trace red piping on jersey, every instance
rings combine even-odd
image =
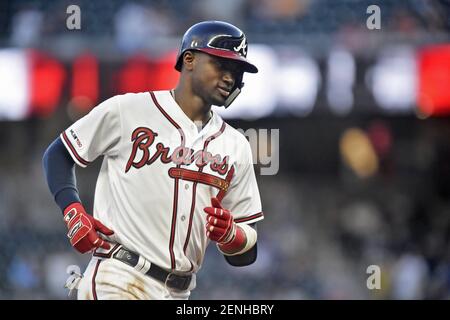
[[[98,268],[100,264],[101,260],[98,260],[96,264],[92,278],[92,288],[93,298],[94,300],[98,300],[96,292],[96,284],[95,279],[97,274]]]
[[[78,154],[76,150],[71,143],[66,134],[64,130],[62,134],[64,140],[70,149],[77,160],[81,163],[86,166],[90,164],[90,162],[85,160]]]
[[[186,255],[187,246],[189,242],[192,226],[192,224],[193,214],[195,210],[196,196],[197,182],[195,182],[193,186],[193,191],[192,195],[191,208],[190,212],[188,229],[184,245],[183,250],[184,254]],[[191,264],[191,270],[193,267],[191,262]]]
[[[247,217],[235,219],[234,221],[237,223],[240,223],[249,221],[263,216],[263,212],[258,212],[260,213],[257,213],[253,215]]]
[[[173,248],[175,237],[176,222],[177,216],[177,209],[178,195],[178,191],[179,179],[175,179],[174,190],[173,209],[172,220],[171,231],[171,235],[169,244],[169,248],[171,259],[171,269],[175,271],[176,265],[175,257],[174,253]],[[177,165],[178,169],[180,165]]]
[[[226,126],[225,122],[223,122],[221,127],[218,132],[217,132],[206,139],[204,145],[203,151],[205,151],[209,143],[216,138],[221,135],[224,131],[226,127]]]
[[[191,231],[192,227],[193,217],[195,209],[196,195],[197,183],[200,182],[206,183],[211,180],[216,181],[224,181],[224,180],[208,174],[202,173],[203,167],[202,165],[197,172],[193,172],[198,180],[194,182],[191,206],[191,210],[190,212],[188,230],[183,250],[184,254],[186,254],[187,245],[188,245],[190,238]],[[202,156],[204,155],[208,145],[210,142],[219,136],[224,132],[226,125],[224,121],[221,127],[218,132],[215,133],[206,139],[204,143]],[[190,175],[189,172],[192,170],[183,169],[179,169],[184,171],[180,173],[184,176],[186,173]],[[191,269],[193,267],[191,262]],[[208,178],[212,177],[213,179]],[[228,188],[228,185],[225,187]],[[169,174],[170,176],[170,169]]]
[[[177,215],[178,190],[179,179],[176,178],[174,184],[174,189],[173,210],[172,217],[171,232],[169,244],[169,249],[171,261],[171,269],[174,270],[176,269],[176,264],[175,257],[173,249],[175,234]],[[182,129],[166,112],[161,106],[157,100],[154,92],[150,91],[150,94],[154,104],[159,110],[166,118],[178,131],[181,137],[181,145],[184,146],[185,141],[185,137],[184,133]],[[180,165],[177,165],[177,168],[180,168]]]
[[[233,179],[234,170],[235,170],[233,165],[228,172],[228,173],[225,180],[228,184],[228,187],[231,183],[232,178]],[[228,190],[228,188],[226,189],[221,189],[217,195],[216,198],[221,202],[225,195]]]
[[[162,114],[166,117],[168,121],[172,123],[172,125],[176,127],[178,130],[181,136],[181,143],[184,147],[185,140],[185,136],[183,131],[179,125],[173,120],[161,106],[157,100],[156,96],[155,96],[154,92],[150,91],[150,94],[153,101],[156,106]]]

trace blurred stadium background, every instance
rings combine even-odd
[[[357,0],[228,0],[80,1],[2,0],[0,8],[0,299],[68,299],[64,285],[67,265],[76,264],[84,268],[90,257],[76,254],[69,245],[59,210],[52,200],[43,176],[41,160],[45,148],[62,130],[101,101],[115,94],[170,88],[178,81],[172,66],[180,39],[186,28],[198,21],[216,19],[234,23],[246,32],[250,43],[249,56],[260,68],[261,73],[246,77],[244,93],[223,115],[236,128],[279,129],[279,172],[273,176],[257,174],[266,218],[259,226],[258,261],[250,267],[231,268],[211,245],[191,299],[450,299],[450,41],[450,2],[446,0],[373,1]],[[100,163],[98,159],[89,169],[77,168],[79,191],[87,207],[92,208],[95,183]],[[81,30],[69,30],[66,25],[68,5],[77,4],[81,10]],[[368,5],[377,4],[381,11],[381,30],[369,30],[366,25]],[[381,267],[381,290],[369,290],[366,286],[368,265]]]

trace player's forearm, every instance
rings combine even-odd
[[[257,244],[255,244],[250,250],[242,254],[229,256],[230,255],[224,255],[225,259],[227,262],[229,264],[236,267],[246,266],[250,265],[256,261],[257,255]]]
[[[55,201],[61,209],[63,211],[70,204],[74,202],[81,202],[78,193],[76,185],[75,168],[74,163],[59,137],[52,142],[52,143],[47,149],[43,157],[43,165],[46,178],[49,188],[54,197]]]
[[[240,254],[233,255],[225,254],[224,255],[225,259],[227,263],[233,266],[238,267],[247,266],[252,264],[256,261],[257,255],[257,242],[255,241],[254,245],[248,250]],[[248,225],[252,228],[257,232],[257,227],[255,223]],[[220,247],[218,248],[222,251]]]

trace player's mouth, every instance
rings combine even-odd
[[[230,92],[230,90],[226,90],[228,89],[222,87],[218,87],[218,90],[222,96],[227,97],[229,96]]]

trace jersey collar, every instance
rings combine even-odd
[[[188,132],[194,136],[202,136],[207,135],[212,131],[217,131],[222,125],[223,121],[219,115],[215,111],[211,110],[212,115],[211,119],[210,119],[199,133],[196,123],[191,120],[184,112],[172,96],[168,90],[166,91],[155,91],[154,93],[156,98],[160,104],[165,110],[173,119],[186,133]]]

